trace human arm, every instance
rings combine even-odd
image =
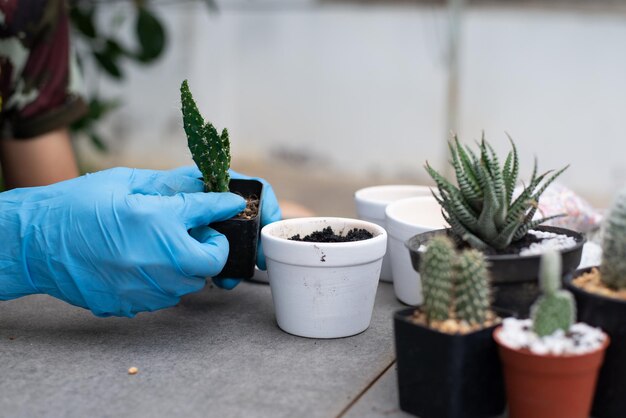
[[[79,174],[68,130],[64,127],[27,140],[7,139],[0,141],[0,160],[5,188],[9,189],[25,187],[42,186],[77,177]]]
[[[0,27],[0,161],[6,188],[26,187],[44,185],[75,177],[79,174],[68,131],[69,125],[85,114],[87,107],[80,94],[80,79],[69,41],[69,22],[65,2],[61,0],[38,2],[9,0],[0,4],[0,13],[3,17]]]
[[[182,295],[199,290],[204,286],[206,277],[217,275],[222,269],[228,254],[228,245],[224,236],[206,226],[212,222],[228,219],[242,210],[245,203],[241,197],[228,193],[204,193],[196,168],[186,167],[168,172],[122,168],[107,170],[48,186],[18,189],[0,194],[0,229],[8,244],[0,247],[0,300],[7,300],[30,294],[45,293],[75,305],[89,309],[98,316],[133,316],[139,312],[156,310],[175,305]],[[187,231],[197,227],[193,239]]]

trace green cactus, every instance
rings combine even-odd
[[[184,128],[188,139],[188,146],[191,152],[193,159],[203,175],[206,192],[229,192],[229,183],[230,177],[228,171],[231,162],[230,149],[230,144],[227,130],[223,129],[221,137],[211,123],[205,122],[198,109],[189,88],[187,80],[184,80],[180,88]]]
[[[538,202],[541,195],[545,190],[567,167],[565,167],[549,176],[550,171],[537,176],[537,165],[536,161],[530,181],[519,196],[514,201],[513,194],[519,171],[518,153],[513,140],[509,137],[512,147],[502,167],[494,150],[485,140],[484,135],[479,145],[479,155],[475,154],[470,148],[462,146],[456,136],[449,146],[458,186],[452,184],[430,166],[427,161],[425,168],[437,185],[439,193],[432,193],[442,206],[444,216],[457,239],[465,241],[473,247],[481,250],[490,247],[497,249],[504,249],[512,242],[519,240],[531,229],[546,221],[564,215],[557,215],[535,220],[533,218],[538,208]]]
[[[430,241],[421,261],[421,266],[420,270],[422,285],[422,290],[424,299],[423,306],[423,310],[429,323],[433,321],[443,321],[449,318],[450,310],[453,302],[454,280],[454,267],[456,255],[452,242],[446,237],[439,236],[434,238]]]
[[[459,256],[456,265],[456,305],[455,309],[457,318],[466,321],[470,324],[476,324],[480,325],[485,322],[490,303],[490,292],[489,275],[486,262],[483,254],[476,250],[465,250]]]
[[[576,315],[576,308],[574,299],[571,292],[561,289],[561,255],[555,250],[551,250],[546,252],[542,255],[540,267],[539,277],[542,294],[531,307],[531,316],[535,333],[540,336],[550,335],[559,329],[567,332],[574,322]]]
[[[607,286],[613,289],[626,289],[626,189],[623,189],[618,195],[607,217],[606,221],[602,246],[603,251],[602,260],[600,268],[602,282]]]

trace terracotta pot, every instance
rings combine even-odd
[[[599,369],[604,358],[604,354],[609,342],[609,336],[598,350],[586,354],[569,356],[539,355],[531,353],[528,349],[520,350],[510,348],[502,343],[499,337],[501,326],[494,331],[494,336],[503,366],[507,398],[509,405],[509,418],[553,418],[557,417],[578,418],[588,418],[590,411]]]

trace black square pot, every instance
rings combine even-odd
[[[208,226],[225,235],[229,243],[229,253],[227,261],[223,270],[215,277],[220,278],[230,278],[245,279],[250,278],[254,275],[256,262],[257,246],[259,238],[261,213],[261,199],[260,201],[258,215],[251,219],[240,219],[234,218],[224,221],[213,223]],[[245,198],[252,196],[258,197],[262,199],[263,185],[260,181],[244,179],[231,179],[229,183],[230,192],[241,195]]]
[[[410,319],[416,308],[408,308],[395,313],[394,322],[400,407],[404,411],[425,418],[474,418],[498,416],[504,412],[505,404],[505,392],[502,371],[496,344],[492,337],[495,326],[465,335],[453,335],[442,333],[414,323]]]
[[[606,351],[604,361],[599,374],[592,410],[592,416],[599,418],[622,418],[626,416],[626,301],[607,297],[588,292],[572,284],[572,279],[592,270],[588,268],[579,270],[565,278],[565,287],[574,294],[577,307],[577,317],[580,322],[584,322],[592,326],[601,328],[610,336],[611,342]]]

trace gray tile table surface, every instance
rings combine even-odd
[[[134,318],[97,318],[87,311],[43,295],[38,295],[0,303],[0,417],[158,417],[162,416],[211,417],[296,417],[387,416],[395,407],[394,359],[392,313],[403,306],[395,299],[391,284],[381,283],[370,328],[360,335],[336,340],[319,340],[296,337],[282,332],[275,323],[269,285],[243,283],[231,292],[208,285],[202,292],[185,297],[177,307],[152,313],[141,314]],[[129,367],[138,367],[137,375],[128,375]],[[382,410],[374,407],[379,398]]]

